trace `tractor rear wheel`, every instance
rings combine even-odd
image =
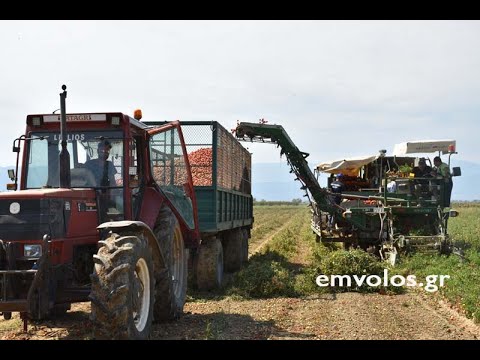
[[[154,228],[154,232],[160,244],[165,263],[167,264],[167,268],[159,269],[155,269],[155,275],[156,281],[155,294],[154,317],[155,321],[162,321],[171,320],[177,318],[182,314],[186,298],[188,270],[188,249],[185,248],[183,237],[180,225],[177,219],[173,213],[168,207],[164,207],[160,212],[159,217]]]
[[[142,235],[126,234],[122,236],[112,232],[107,239],[98,243],[102,246],[94,257],[94,271],[91,276],[92,286],[90,297],[92,310],[91,317],[94,327],[94,335],[96,339],[147,339],[149,335],[153,318],[154,288],[153,263],[147,240]]]

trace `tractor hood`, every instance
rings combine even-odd
[[[91,189],[78,189],[56,188],[50,189],[36,189],[22,190],[11,192],[6,192],[0,193],[0,202],[4,199],[10,200],[19,199],[33,199],[50,198],[73,199],[79,199],[90,198],[95,197],[95,192]]]
[[[67,226],[70,218],[73,202],[77,199],[95,198],[94,190],[76,189],[51,189],[23,190],[5,193],[0,193],[0,240],[9,241],[38,241],[42,239],[45,234],[51,235],[53,239],[64,238],[67,232]]]

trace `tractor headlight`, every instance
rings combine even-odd
[[[33,257],[38,258],[42,256],[42,245],[36,244],[35,245],[31,244],[28,244],[24,245],[24,257]]]

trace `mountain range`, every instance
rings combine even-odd
[[[289,201],[295,198],[302,198],[305,193],[301,188],[299,182],[294,180],[296,175],[289,173],[290,167],[283,161],[278,163],[254,163],[252,166],[252,191],[253,195],[257,200],[280,201]],[[453,178],[452,200],[461,201],[467,201],[480,200],[480,189],[477,185],[480,178],[480,164],[467,161],[455,160],[452,158],[451,166],[460,167],[463,175]],[[321,186],[326,186],[327,174],[321,174],[319,181]],[[311,164],[317,164],[315,161]]]
[[[252,193],[255,199],[259,200],[276,201],[288,201],[299,198],[306,201],[304,197],[305,192],[300,189],[300,183],[295,180],[295,175],[289,172],[290,168],[284,159],[280,162],[276,163],[252,163]],[[480,200],[480,189],[477,185],[480,174],[480,164],[467,161],[453,160],[451,166],[457,166],[461,167],[462,175],[454,178],[454,184],[452,194],[452,200],[463,201],[467,201]],[[7,173],[7,169],[15,169],[14,165],[7,167],[0,167],[0,191],[5,191],[5,184],[11,182]],[[319,182],[321,186],[326,186],[327,174],[321,174]],[[316,165],[316,162],[311,163]]]

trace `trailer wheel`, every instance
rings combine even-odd
[[[247,263],[248,261],[248,257],[249,239],[249,234],[247,229],[242,229],[242,237],[243,235],[242,242],[242,263]]]
[[[70,303],[66,303],[64,304],[57,304],[50,310],[49,317],[55,318],[64,316],[71,308],[71,304]]]
[[[10,312],[3,312],[4,321],[5,320],[10,320],[12,316],[12,313]]]
[[[244,255],[243,242],[243,231],[239,228],[228,233],[223,242],[224,248],[224,263],[225,271],[230,272],[234,272],[238,271],[241,267]]]
[[[156,281],[155,294],[154,317],[156,321],[160,321],[171,320],[179,317],[183,312],[184,305],[186,300],[188,269],[188,251],[185,247],[180,225],[177,219],[173,213],[168,207],[163,207],[155,226],[154,232],[160,243],[165,262],[169,265],[167,269],[155,269],[155,275]]]
[[[201,290],[209,290],[221,287],[223,280],[223,250],[221,242],[218,239],[214,238],[202,243],[198,249],[195,261],[195,266],[197,287]]]
[[[92,287],[90,296],[92,313],[91,318],[94,328],[94,335],[96,339],[147,339],[149,335],[153,318],[154,288],[153,263],[147,240],[141,235],[130,235],[122,236],[112,233],[106,240],[99,242],[102,246],[93,257],[95,263],[93,275],[91,275]]]

